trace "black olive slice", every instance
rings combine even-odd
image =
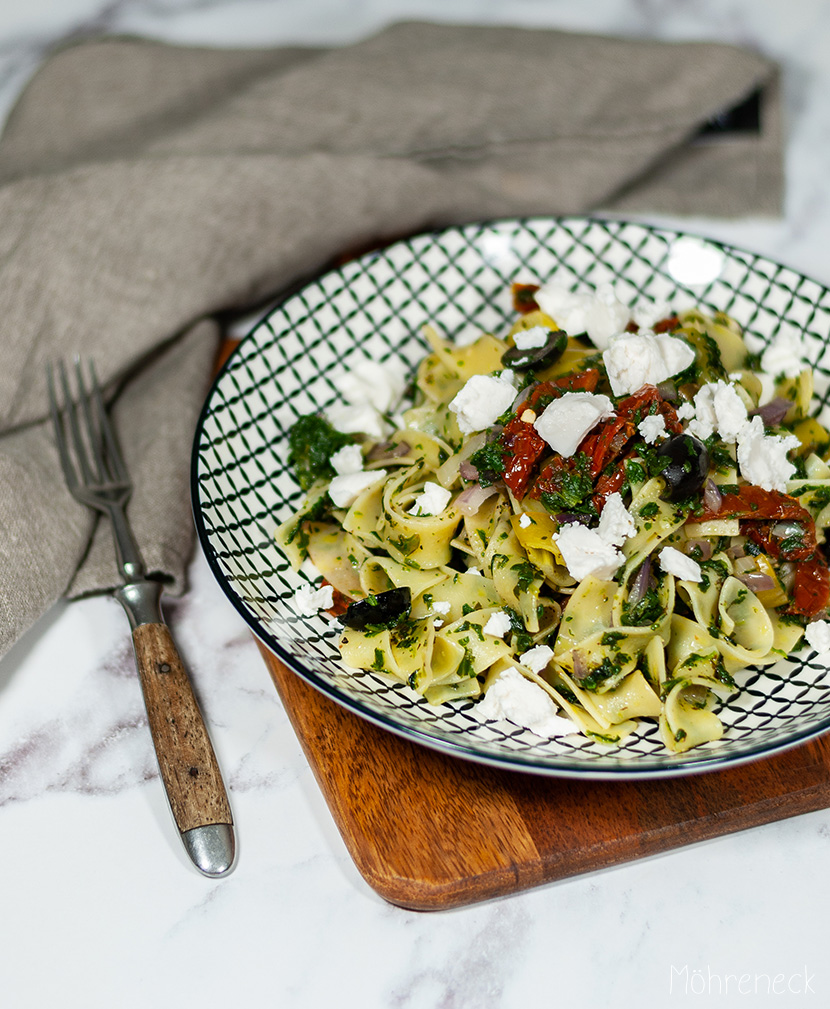
[[[505,367],[517,369],[546,366],[552,365],[561,357],[567,345],[568,336],[563,330],[550,331],[545,342],[542,346],[523,349],[513,347],[507,350],[502,356],[502,363]]]
[[[408,586],[385,591],[350,603],[341,619],[347,627],[361,631],[368,626],[387,626],[393,624],[403,617],[408,616],[411,606],[411,592]]]
[[[709,451],[703,442],[689,434],[681,434],[672,437],[662,443],[658,449],[658,455],[666,460],[661,473],[666,482],[666,498],[670,501],[676,501],[685,498],[700,491],[709,473],[710,463]]]

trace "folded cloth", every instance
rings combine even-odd
[[[325,265],[339,251],[441,225],[508,215],[578,213],[599,209],[731,215],[779,213],[783,181],[776,66],[756,53],[726,45],[623,40],[543,30],[403,23],[347,48],[242,51],[181,48],[137,39],[107,38],[62,49],[45,64],[16,103],[0,143],[0,312],[5,360],[0,375],[0,654],[63,594],[73,597],[111,589],[118,581],[109,531],[66,493],[45,414],[44,363],[76,354],[93,356],[114,410],[135,489],[129,512],[147,565],[182,592],[194,534],[189,508],[189,451],[224,318],[248,310]],[[704,142],[697,137],[702,125],[761,89],[761,131]]]

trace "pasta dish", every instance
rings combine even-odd
[[[641,720],[657,721],[663,745],[677,753],[722,737],[721,702],[739,689],[740,670],[773,663],[809,642],[820,649],[830,646],[830,573],[822,548],[830,518],[830,435],[810,413],[814,381],[792,334],[782,334],[760,355],[749,353],[740,326],[729,316],[655,306],[628,309],[607,289],[584,295],[549,285],[513,284],[514,323],[508,332],[451,341],[426,326],[427,353],[411,376],[376,362],[335,379],[341,400],[324,413],[301,417],[290,431],[290,461],[306,500],[279,528],[275,539],[296,570],[310,560],[317,583],[296,594],[301,612],[329,611],[344,624],[339,649],[345,666],[386,674],[437,705],[464,700],[486,719],[508,719],[545,738],[577,732],[612,746],[637,729]]]

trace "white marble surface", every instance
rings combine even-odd
[[[125,620],[117,604],[104,598],[56,608],[0,664],[0,851],[5,862],[0,891],[0,1003],[5,1007],[167,1007],[172,1005],[479,1009],[530,1005],[571,1007],[829,1003],[826,910],[830,890],[830,812],[815,813],[646,861],[467,909],[419,915],[388,906],[363,882],[346,852],[248,632],[197,558],[190,593],[167,611],[195,680],[229,786],[241,841],[236,872],[221,881],[205,880],[187,864],[162,795],[133,667]],[[750,247],[830,283],[830,6],[821,0],[549,0],[246,0],[9,0],[0,7],[0,116],[53,44],[101,32],[143,34],[183,43],[250,45],[348,42],[398,18],[514,23],[664,38],[706,38],[754,45],[783,64],[787,136],[787,208],[782,220],[698,221],[660,219]],[[756,994],[743,975],[780,975],[774,995]]]

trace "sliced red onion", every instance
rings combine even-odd
[[[794,404],[788,399],[781,397],[777,397],[768,403],[750,412],[749,417],[761,416],[766,427],[776,427],[782,423],[786,415]]]
[[[479,475],[478,470],[473,464],[466,460],[460,462],[459,473],[464,480],[473,481],[478,480]]]
[[[726,553],[732,560],[745,556],[746,552],[743,543],[737,543],[727,548]]]
[[[802,536],[804,532],[804,528],[801,523],[789,521],[782,521],[775,524],[772,529],[773,536],[783,539],[794,536]]]
[[[750,556],[745,556],[735,559],[735,570],[738,576],[756,571],[757,569],[756,563],[754,557]]]
[[[708,540],[704,539],[691,539],[686,542],[685,553],[688,555],[693,555],[696,560],[708,560],[711,558],[713,551],[712,543]]]
[[[775,582],[771,575],[761,572],[751,572],[742,574],[735,575],[746,587],[755,592],[770,590],[775,588]]]
[[[573,678],[578,682],[582,681],[588,675],[589,671],[584,654],[578,649],[572,650],[573,670]]]
[[[533,382],[519,391],[514,400],[511,406],[511,411],[515,412],[521,404],[527,400],[532,392],[540,383],[538,382]]]
[[[629,594],[628,600],[629,604],[635,605],[641,601],[645,595],[653,580],[651,568],[651,560],[648,556],[641,566],[632,584]]]
[[[367,462],[373,462],[391,459],[399,458],[408,454],[411,450],[411,446],[405,441],[401,441],[396,443],[389,441],[380,442],[374,446],[367,455]]]
[[[469,516],[475,515],[480,509],[483,503],[491,496],[497,493],[497,488],[491,485],[485,488],[476,484],[462,491],[455,502],[462,514]]]
[[[705,483],[703,489],[703,502],[706,509],[711,512],[717,513],[722,505],[723,497],[718,487],[712,479],[708,478]]]

